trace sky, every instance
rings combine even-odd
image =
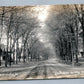
[[[84,3],[84,0],[0,0],[0,6],[5,6],[3,5],[7,6],[12,5],[10,6],[21,5],[49,5],[62,4],[75,4],[73,3],[77,4],[80,3],[78,4]]]

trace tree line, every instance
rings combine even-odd
[[[49,27],[51,27],[51,32],[52,30],[55,36],[55,43],[54,43],[56,47],[54,48],[56,48],[57,56],[61,58],[59,59],[61,59],[67,62],[66,63],[70,62],[68,63],[73,63],[75,59],[76,64],[77,63],[78,63],[79,58],[78,56],[80,52],[82,56],[83,58],[84,56],[84,26],[83,27],[84,23],[84,5],[82,4],[78,4],[73,5],[59,5],[55,6],[55,5],[50,8],[52,9],[48,12],[50,12],[49,18],[50,17],[46,22]],[[82,38],[82,42],[81,44],[83,47],[80,49],[82,49],[81,53],[79,49],[79,38]]]
[[[43,50],[45,49],[41,46],[43,46],[39,41],[39,40],[36,36],[37,27],[38,28],[40,28],[39,23],[40,25],[40,21],[36,18],[38,17],[38,13],[35,11],[33,6],[24,6],[18,7],[14,6],[12,7],[8,7],[2,6],[4,7],[0,7],[0,47],[1,51],[0,56],[0,65],[2,64],[1,61],[1,54],[5,55],[4,56],[5,63],[5,67],[7,67],[8,63],[11,67],[11,63],[13,62],[13,64],[17,64],[20,62],[22,57],[23,63],[24,63],[30,60],[31,61],[41,61],[41,59],[45,60],[48,59],[49,55],[47,50]],[[53,45],[55,45],[56,58],[57,57],[62,60],[63,60],[67,63],[73,63],[75,59],[76,64],[77,62],[78,64],[79,56],[78,58],[79,52],[79,38],[82,38],[83,43],[80,45],[83,45],[82,52],[81,51],[83,58],[84,56],[84,5],[80,4],[82,5],[60,5],[54,6],[56,5],[50,6],[49,12],[47,20],[46,19],[45,23],[50,29],[54,36],[52,40],[54,40],[53,43]],[[6,42],[4,42],[4,48],[2,48],[2,44],[3,34],[4,33],[6,37],[5,36]]]

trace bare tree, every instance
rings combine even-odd
[[[62,7],[61,5],[59,9],[59,6],[54,7],[50,8],[54,10],[51,10],[50,17],[51,19],[47,21],[47,24],[50,28],[51,26],[51,29],[55,35],[55,41],[56,39],[55,45],[56,43],[56,49],[57,47],[59,48],[55,50],[58,50],[57,53],[60,52],[59,55],[60,57],[61,55],[61,58],[65,60],[65,58],[72,61],[73,58],[74,60],[74,56],[75,54],[76,62],[78,62],[78,49],[77,45],[78,47],[78,41],[77,43],[78,39],[78,19],[73,7],[75,6],[72,5],[63,5]],[[72,54],[73,52],[74,54],[74,55]],[[75,50],[72,50],[73,49]]]

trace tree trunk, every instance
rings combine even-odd
[[[11,40],[12,42],[11,37],[10,35],[10,51],[9,60],[9,64],[11,67],[11,58],[12,60],[11,55]]]
[[[24,42],[24,46],[23,55],[23,63],[25,63],[25,44]]]
[[[8,51],[9,39],[9,33],[7,29],[7,52],[5,56],[5,67],[7,67],[8,57]]]
[[[84,56],[84,25],[83,27],[83,58]]]
[[[76,63],[78,63],[78,26],[76,21]]]
[[[16,44],[16,64],[18,64],[18,39],[17,39]],[[16,37],[17,38],[17,35]]]

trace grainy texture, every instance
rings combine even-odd
[[[6,6],[0,7],[0,80],[13,80],[32,79],[44,79],[63,78],[83,78],[84,76],[84,5],[82,4],[75,4],[71,5],[48,5],[24,6],[12,6],[4,7]]]

